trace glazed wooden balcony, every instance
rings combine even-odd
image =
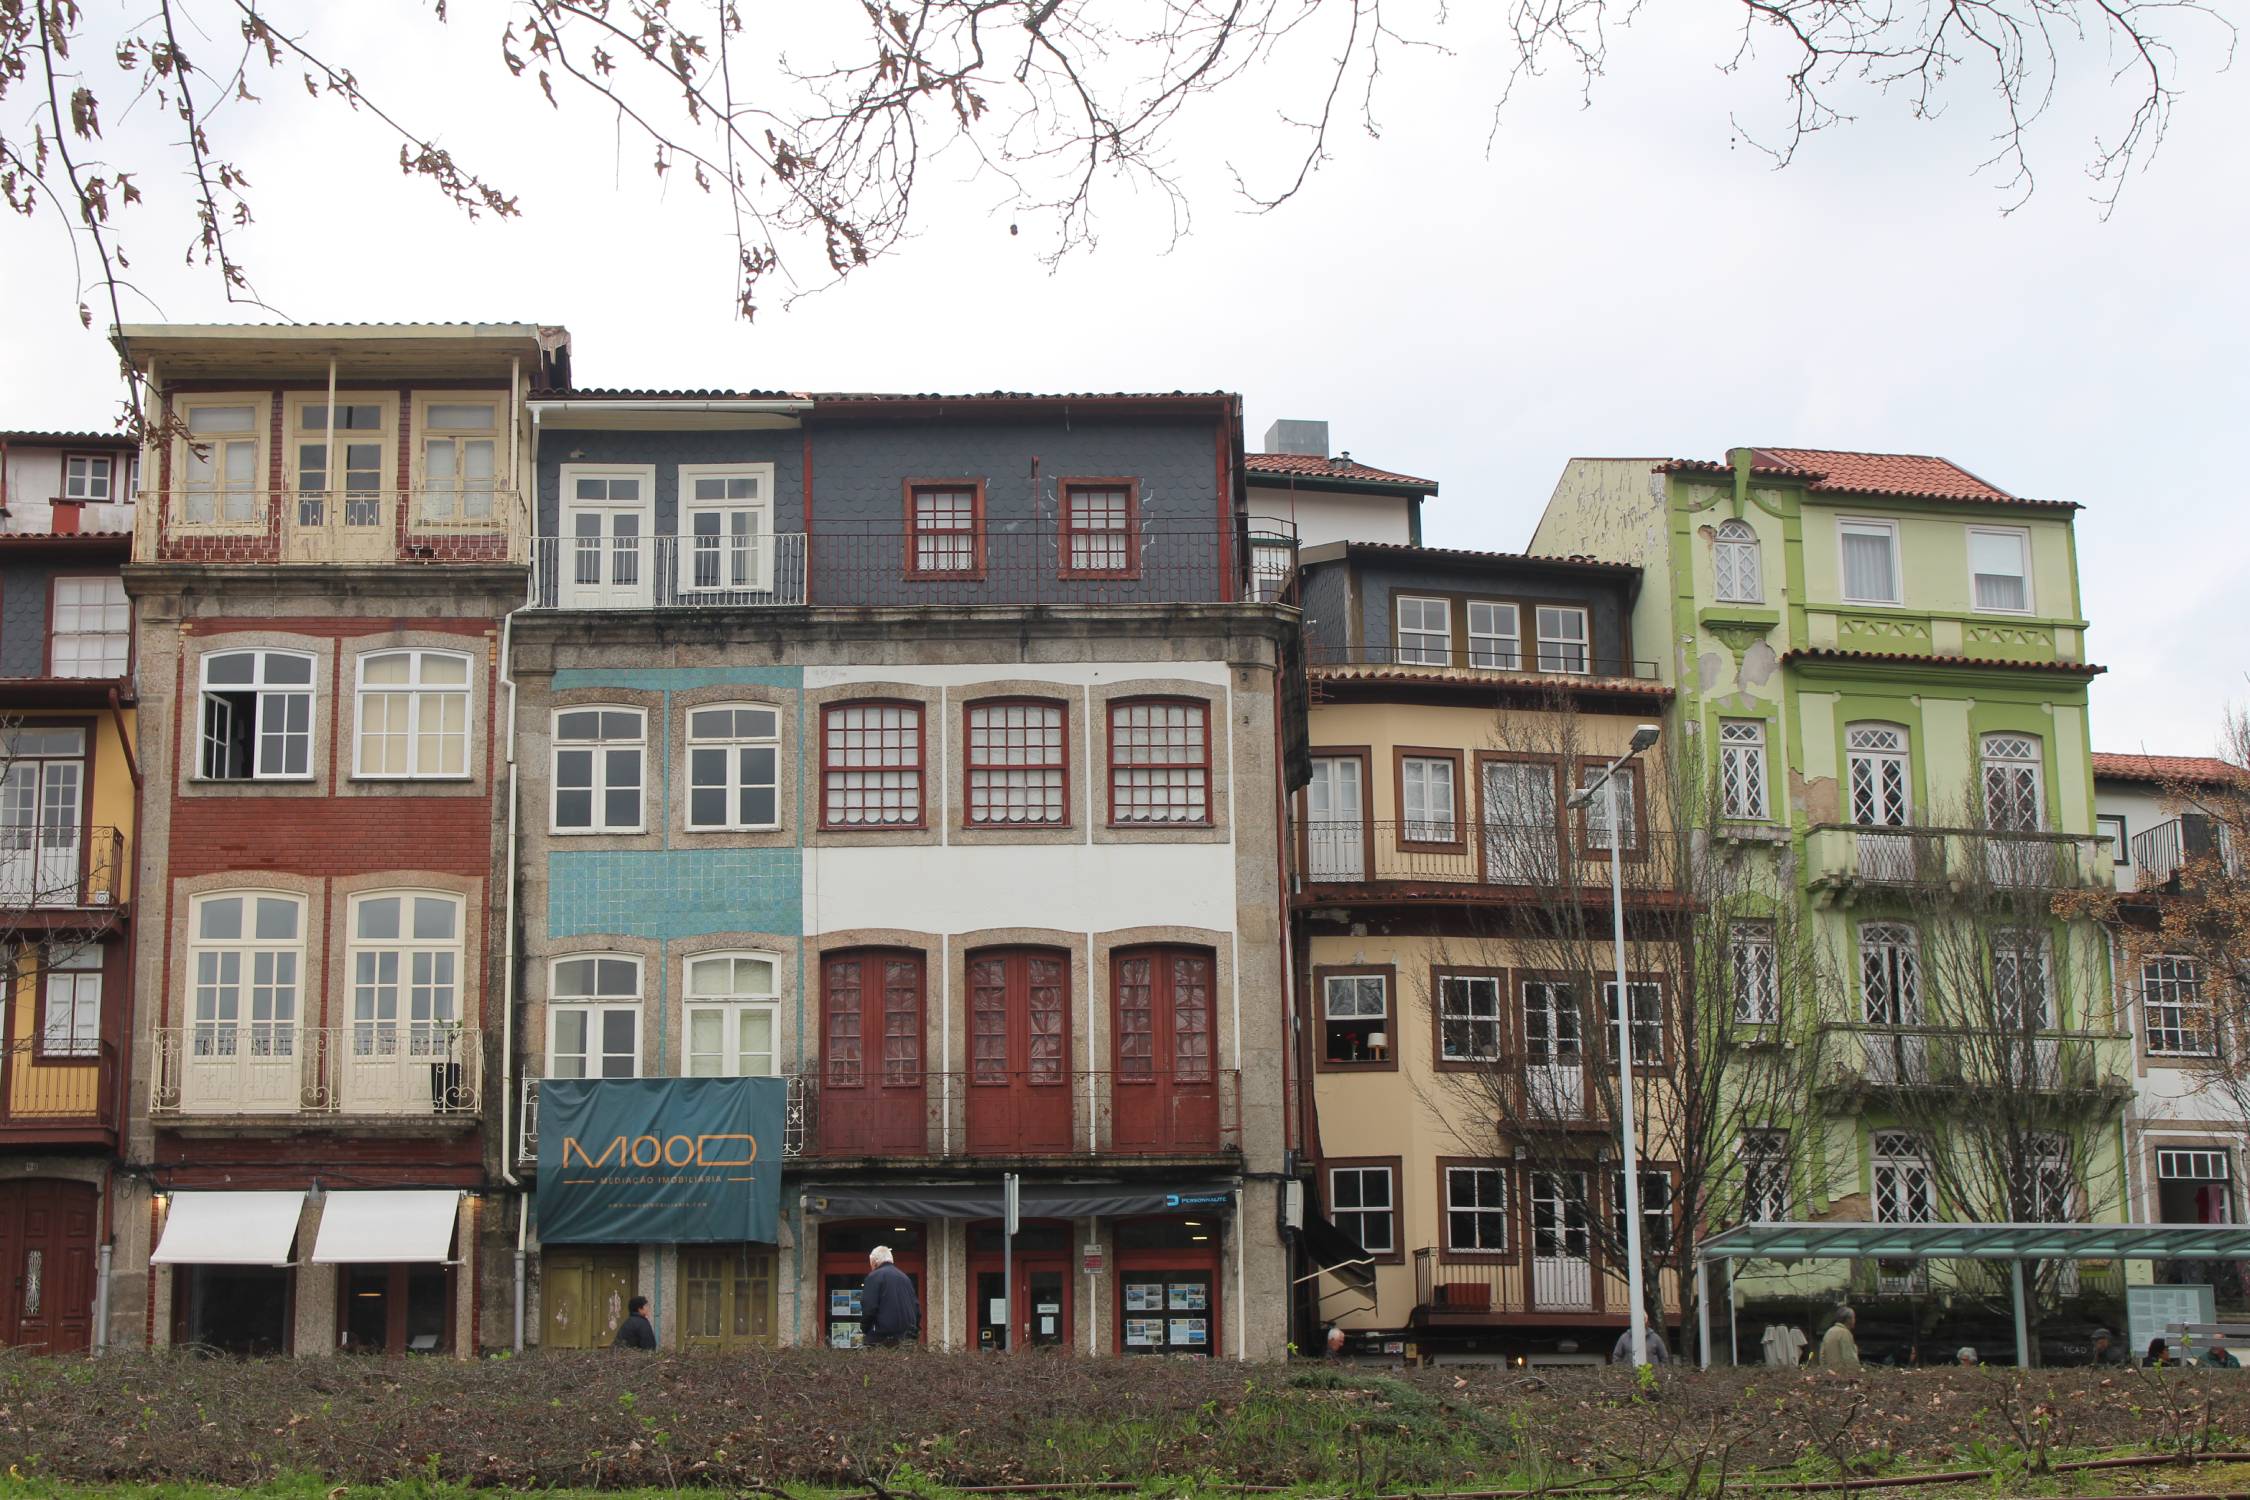
[[[496,481],[466,487],[395,490],[304,491],[239,488],[149,490],[141,495],[142,523],[136,533],[136,558],[143,562],[216,565],[523,564],[526,560],[525,500],[520,491]]]
[[[1608,849],[1572,841],[1583,837],[1575,812],[1565,821],[1535,825],[1485,822],[1311,821],[1299,823],[1300,904],[1327,904],[1363,897],[1522,901],[1548,899],[1556,889],[1574,890],[1588,899],[1607,902],[1611,883]],[[1627,903],[1669,903],[1677,900],[1678,857],[1683,845],[1675,833],[1640,830],[1628,836],[1621,876]]]

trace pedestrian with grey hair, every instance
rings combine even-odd
[[[895,1265],[892,1248],[878,1244],[869,1254],[870,1270],[861,1291],[861,1318],[867,1344],[892,1348],[919,1338],[920,1310],[912,1280]]]
[[[1977,1352],[1973,1346],[1964,1345],[1957,1349],[1956,1356],[1957,1366],[1974,1368],[1979,1364]]]
[[[1856,1313],[1850,1306],[1842,1306],[1837,1309],[1834,1320],[1821,1341],[1817,1361],[1821,1368],[1833,1371],[1857,1370],[1862,1366],[1854,1332]]]

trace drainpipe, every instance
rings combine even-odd
[[[515,1123],[514,1020],[517,960],[516,898],[519,833],[517,783],[517,686],[512,671],[512,629],[515,616],[530,604],[528,598],[502,618],[499,679],[507,694],[505,745],[506,830],[504,849],[504,959],[502,977],[503,1037],[499,1174],[503,1182],[516,1190],[518,1205],[518,1234],[514,1257],[514,1307],[512,1349],[518,1356],[524,1352],[529,1194],[511,1168],[516,1146],[512,1127]],[[521,422],[511,418],[511,457],[517,454],[514,433]],[[520,392],[520,371],[511,374],[511,396]],[[516,482],[522,484],[522,467],[519,460],[512,471]],[[536,588],[536,546],[529,587]],[[535,496],[527,527],[536,527]]]
[[[94,1301],[94,1323],[93,1354],[98,1357],[107,1351],[113,1246],[105,1241],[97,1250],[97,1283]]]

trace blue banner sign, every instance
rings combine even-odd
[[[679,1079],[546,1079],[539,1086],[538,1228],[543,1243],[774,1243],[778,1230],[786,1083],[778,1078],[683,1078]]]

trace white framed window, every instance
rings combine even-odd
[[[1629,1030],[1634,1065],[1639,1066],[1661,1066],[1664,1061],[1664,1021],[1661,984],[1647,981],[1631,981],[1627,986],[1631,1004]],[[1613,1056],[1619,1027],[1618,988],[1614,979],[1602,985],[1605,1007],[1605,1050]]]
[[[1674,1224],[1674,1186],[1670,1175],[1663,1171],[1644,1171],[1639,1174],[1639,1205],[1642,1221],[1642,1240],[1649,1250],[1660,1254],[1670,1249]],[[1612,1200],[1619,1239],[1624,1241],[1625,1176],[1620,1171],[1611,1173]]]
[[[2200,963],[2192,957],[2157,954],[2142,961],[2140,979],[2140,996],[2146,1048],[2151,1054],[2173,1056],[2210,1056],[2215,1054],[2215,1031],[2212,1005],[2202,992]]]
[[[2033,610],[2033,593],[2029,574],[2030,534],[2021,528],[1968,527],[1967,532],[1967,553],[1971,579],[1973,608],[1980,612],[2029,613]]]
[[[51,672],[54,677],[99,679],[123,677],[130,667],[132,609],[119,576],[103,575],[84,577],[57,577],[52,580],[53,608]]]
[[[779,712],[770,706],[744,704],[690,708],[688,712],[688,756],[690,783],[686,827],[698,830],[760,830],[778,827],[778,766]]]
[[[457,779],[469,774],[470,655],[460,652],[412,649],[364,653],[357,659],[357,678],[355,775],[362,778]]]
[[[752,952],[701,954],[686,960],[682,1046],[683,1077],[771,1077],[777,1073],[778,963],[774,955]]]
[[[1321,976],[1326,1059],[1330,1064],[1378,1061],[1377,1048],[1388,1050],[1390,1039],[1389,985],[1385,974],[1377,972],[1329,974]]]
[[[1437,982],[1440,1058],[1448,1062],[1491,1061],[1502,1056],[1503,1036],[1501,980],[1494,975],[1441,975]]]
[[[70,454],[65,460],[63,500],[84,502],[107,502],[112,498],[113,488],[114,458],[106,454]]]
[[[1629,852],[1638,848],[1637,807],[1637,766],[1619,766],[1612,775],[1612,783],[1590,797],[1583,811],[1586,842],[1588,848],[1602,852],[1619,846],[1619,838],[1613,835],[1610,824],[1613,789],[1615,809],[1619,820],[1622,848]],[[1579,790],[1593,786],[1603,773],[1602,766],[1585,766],[1580,771]]]
[[[189,1053],[196,1059],[295,1056],[303,955],[304,898],[280,892],[216,892],[195,897],[191,903],[189,965],[191,1031]]]
[[[1747,1222],[1789,1222],[1792,1218],[1791,1175],[1787,1132],[1778,1130],[1745,1131],[1739,1142],[1739,1156],[1743,1166],[1743,1219]]]
[[[1524,1049],[1526,1065],[1541,1067],[1575,1067],[1582,1062],[1581,1016],[1574,992],[1566,982],[1527,980],[1522,983]]]
[[[2011,1215],[2022,1214],[2022,1222],[2067,1223],[2076,1220],[2077,1183],[2066,1139],[2054,1133],[2040,1133],[2023,1142],[2015,1166],[2016,1206]]]
[[[1720,602],[1759,603],[1764,602],[1761,547],[1755,531],[1741,519],[1731,519],[1721,524],[1716,531],[1713,552],[1715,597]]]
[[[264,427],[260,401],[247,397],[181,402],[179,414],[184,430],[172,465],[182,494],[181,523],[190,527],[244,528],[259,524],[261,517]]]
[[[683,594],[729,591],[765,592],[772,590],[774,466],[762,465],[681,465],[678,469],[680,573],[679,586]]]
[[[1898,561],[1898,531],[1894,521],[1842,520],[1838,524],[1843,599],[1852,603],[1897,604],[1902,602]]]
[[[1742,919],[1729,923],[1727,933],[1729,974],[1737,1023],[1760,1026],[1780,1021],[1776,923],[1762,919]]]
[[[463,900],[456,895],[420,891],[378,891],[352,897],[347,962],[352,977],[351,1052],[355,1058],[449,1058],[462,1020]]]
[[[1981,742],[1981,767],[1987,828],[2002,831],[2038,831],[2044,822],[2042,742],[2036,736],[2013,733],[1985,734]]]
[[[1448,1166],[1444,1169],[1446,1200],[1446,1249],[1457,1255],[1503,1255],[1509,1250],[1507,1185],[1505,1169],[1486,1166]]]
[[[201,658],[201,728],[199,776],[211,780],[311,779],[314,658],[308,653],[274,650],[208,652]]]
[[[297,398],[291,402],[287,463],[297,525],[312,527],[339,520],[346,526],[366,527],[382,525],[395,451],[391,430],[391,398],[346,397],[331,407],[324,396]]]
[[[1394,1173],[1390,1166],[1332,1166],[1329,1175],[1331,1220],[1340,1230],[1352,1236],[1369,1255],[1390,1255],[1396,1252]]]
[[[1400,793],[1404,824],[1400,835],[1406,843],[1456,843],[1462,838],[1458,817],[1459,805],[1455,761],[1448,757],[1404,756],[1400,762]]]
[[[1719,783],[1721,815],[1728,819],[1763,820],[1769,817],[1767,781],[1765,724],[1760,720],[1726,719],[1720,721]]]
[[[640,709],[608,707],[557,709],[554,719],[551,829],[561,833],[643,832],[643,791],[645,782],[646,714]]]
[[[43,950],[42,967],[44,973],[41,1054],[50,1058],[90,1058],[100,1055],[103,946],[89,941],[67,940],[48,943]]]
[[[597,954],[559,958],[552,963],[548,1011],[548,1057],[547,1078],[632,1078],[640,1075],[641,960],[633,957]]]
[[[1936,1199],[1932,1168],[1926,1150],[1919,1138],[1906,1132],[1880,1131],[1873,1136],[1871,1151],[1871,1178],[1876,1222],[1888,1223],[1928,1223],[1936,1219]]]
[[[2096,832],[2107,843],[2115,866],[2126,867],[2130,865],[2130,846],[2128,822],[2124,815],[2101,814],[2096,817]]]
[[[2159,1148],[2155,1154],[2157,1179],[2163,1181],[2194,1181],[2226,1183],[2231,1180],[2229,1152],[2222,1148]]]
[[[1870,1025],[1919,1025],[1924,1017],[1920,987],[1918,934],[1912,926],[1903,923],[1869,922],[1859,924],[1858,937],[1863,1020]]]
[[[1522,664],[1520,609],[1515,603],[1471,600],[1467,606],[1468,640],[1471,666],[1497,670],[1518,670]]]
[[[1397,637],[1396,660],[1401,664],[1448,665],[1451,659],[1450,604],[1446,599],[1402,595],[1395,600]]]
[[[416,429],[421,435],[422,486],[416,511],[417,522],[434,525],[488,525],[496,516],[496,496],[508,478],[498,466],[504,447],[504,424],[508,398],[499,394],[446,393],[443,397],[426,397],[420,402]]]
[[[1863,826],[1904,826],[1911,822],[1911,780],[1907,733],[1902,727],[1880,724],[1856,724],[1847,726],[1846,737],[1849,810],[1852,823]]]
[[[1590,638],[1588,613],[1583,607],[1539,606],[1535,608],[1537,636],[1537,665],[1539,671],[1584,675],[1590,671]]]

